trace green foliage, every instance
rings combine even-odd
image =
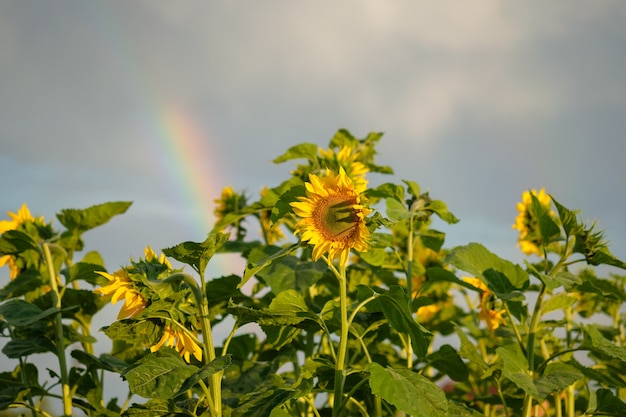
[[[0,236],[0,258],[12,277],[0,287],[0,332],[5,369],[0,370],[0,410],[19,408],[27,415],[47,415],[50,402],[62,404],[62,415],[115,416],[246,416],[261,417],[362,416],[503,417],[522,416],[626,416],[626,338],[624,309],[626,277],[609,271],[625,269],[626,264],[611,253],[602,231],[550,196],[532,191],[524,195],[516,225],[524,252],[532,254],[520,265],[502,258],[477,241],[446,249],[445,232],[432,227],[437,222],[448,228],[459,221],[443,201],[435,199],[413,180],[385,181],[365,191],[357,207],[353,195],[329,194],[328,203],[340,205],[355,223],[360,209],[367,214],[358,228],[324,233],[324,224],[338,220],[321,204],[309,221],[318,229],[293,235],[302,225],[291,204],[309,197],[311,173],[322,179],[327,171],[344,171],[351,182],[363,184],[365,174],[393,174],[393,168],[376,164],[376,146],[383,136],[375,131],[360,139],[342,128],[330,140],[326,149],[310,142],[293,146],[272,162],[295,164],[282,182],[264,189],[256,200],[232,189],[222,193],[215,225],[203,242],[186,241],[162,250],[162,256],[145,247],[142,257],[115,271],[108,270],[100,253],[91,250],[75,261],[74,255],[84,250],[83,234],[127,211],[131,202],[110,202],[83,209],[62,209],[57,216],[61,229],[21,211]],[[346,263],[328,259],[330,243],[313,260],[313,245],[330,240],[335,246],[352,240],[363,225],[368,230],[368,251],[351,250]],[[208,264],[224,253],[240,255],[245,265],[240,275],[205,277]],[[91,324],[108,302],[117,302],[120,316],[92,335]],[[109,373],[120,380],[134,402],[111,399],[103,377]],[[112,340],[111,352],[95,354],[96,335]],[[53,358],[43,372],[32,363],[32,357],[45,354]],[[176,260],[184,266],[175,270],[169,260]],[[259,235],[248,236],[248,230],[260,230]]]

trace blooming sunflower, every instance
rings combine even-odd
[[[480,311],[478,315],[478,319],[484,321],[490,331],[492,336],[497,328],[499,328],[501,324],[507,324],[503,316],[506,310],[496,310],[494,304],[494,298],[493,294],[483,282],[477,278],[469,277],[463,277],[463,280],[468,283],[481,290],[480,303]]]
[[[122,269],[112,275],[101,271],[95,271],[109,280],[108,284],[100,288],[95,289],[94,293],[106,296],[111,296],[111,303],[114,304],[123,297],[124,303],[120,310],[117,318],[121,319],[133,317],[140,313],[147,305],[145,298],[135,289],[133,281],[130,278],[126,270]]]
[[[541,188],[538,192],[534,189],[530,191],[525,191],[522,195],[522,201],[517,204],[517,209],[519,213],[512,227],[519,231],[518,238],[518,245],[523,253],[527,255],[535,254],[541,257],[541,252],[538,245],[539,241],[531,237],[538,228],[536,217],[532,210],[532,199],[531,194],[535,196],[540,203],[549,211],[551,202],[550,196],[546,194],[545,189]]]
[[[365,225],[365,217],[372,211],[361,204],[361,195],[365,188],[365,182],[355,182],[348,177],[344,169],[340,168],[338,176],[329,170],[325,176],[309,175],[309,182],[305,182],[306,196],[297,198],[301,201],[290,203],[296,215],[302,218],[296,225],[296,234],[301,234],[301,240],[313,245],[313,259],[318,260],[323,254],[328,253],[329,263],[338,257],[342,266],[347,262],[349,253],[352,248],[361,252],[367,251],[369,247],[369,232]]]
[[[170,325],[166,325],[163,330],[163,334],[159,342],[150,348],[151,353],[158,350],[163,346],[168,346],[174,348],[183,356],[186,362],[190,362],[190,356],[193,355],[198,361],[202,361],[202,350],[198,344],[185,331],[179,330],[173,330]]]
[[[20,209],[18,209],[17,213],[7,212],[7,214],[10,218],[10,220],[0,220],[0,234],[10,230],[17,230],[23,225],[28,222],[44,224],[43,217],[34,218],[31,213],[26,204],[24,203]],[[0,257],[0,267],[7,265],[9,266],[10,276],[11,280],[15,279],[19,273],[19,268],[15,261],[15,257],[11,255],[5,255]]]

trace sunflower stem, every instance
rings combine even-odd
[[[61,382],[62,386],[63,408],[64,417],[68,417],[72,415],[72,399],[70,392],[69,379],[65,354],[65,346],[61,308],[61,298],[57,283],[57,279],[50,249],[47,243],[43,243],[43,249],[49,275],[50,286],[52,290],[55,307],[59,310],[55,316],[56,332],[56,339],[57,356],[59,361]]]
[[[195,279],[187,274],[182,274],[184,280],[191,288],[197,304],[200,308],[200,322],[203,338],[204,356],[203,354],[204,363],[207,364],[216,359],[215,349],[212,337],[212,330],[209,316],[208,301],[204,293],[205,283],[204,277],[202,271],[198,271],[200,276],[201,284],[200,288]],[[213,416],[218,417],[222,417],[221,390],[221,386],[222,372],[215,372],[211,376],[209,404],[212,411]]]
[[[349,327],[347,313],[347,293],[346,264],[341,264],[337,276],[339,282],[340,296],[340,318],[341,324],[339,345],[335,371],[334,396],[333,417],[338,417],[341,412],[343,400],[343,391],[345,380],[345,360],[347,351],[348,331]]]

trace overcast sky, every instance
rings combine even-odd
[[[85,235],[87,248],[100,250],[111,271],[140,255],[148,243],[158,250],[186,240],[202,240],[212,224],[213,201],[226,184],[255,196],[263,185],[273,186],[285,179],[293,164],[272,165],[271,161],[291,146],[306,141],[325,147],[338,128],[347,128],[359,138],[371,131],[385,132],[379,147],[378,163],[394,167],[394,177],[370,175],[371,182],[413,180],[445,203],[462,222],[454,226],[438,225],[448,236],[448,247],[478,240],[503,257],[521,259],[515,245],[515,205],[524,189],[544,187],[562,203],[605,228],[614,254],[626,259],[626,163],[626,5],[623,0],[524,2],[490,1],[314,1],[47,1],[0,1],[0,174],[4,184],[0,204],[0,217],[27,203],[33,212],[51,219],[62,208],[82,208],[107,201],[134,200],[128,213]],[[217,273],[230,267],[227,262],[218,263]]]

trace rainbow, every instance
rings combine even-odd
[[[216,189],[213,179],[217,178],[218,168],[209,148],[209,139],[193,120],[182,108],[174,106],[167,106],[158,112],[158,128],[153,130],[153,134],[148,136],[149,144],[156,156],[155,159],[164,172],[162,176],[166,181],[166,189],[175,194],[174,198],[184,210],[180,217],[184,222],[190,240],[203,240],[212,227],[214,220],[213,214],[214,200],[220,196],[220,190]]]
[[[139,107],[139,136],[143,138],[142,146],[157,167],[158,176],[157,181],[163,182],[165,195],[171,203],[166,209],[174,211],[167,214],[179,221],[184,240],[203,241],[214,224],[214,200],[222,194],[218,179],[224,177],[223,172],[210,148],[215,139],[193,118],[183,102],[172,100],[151,78],[150,73],[137,58],[132,42],[120,22],[115,10],[103,3],[89,3],[85,10],[97,34],[105,53],[111,57],[111,70],[124,75],[127,90],[134,96]],[[228,261],[223,259],[216,260],[222,270],[229,270]],[[173,245],[181,242],[170,242]]]

